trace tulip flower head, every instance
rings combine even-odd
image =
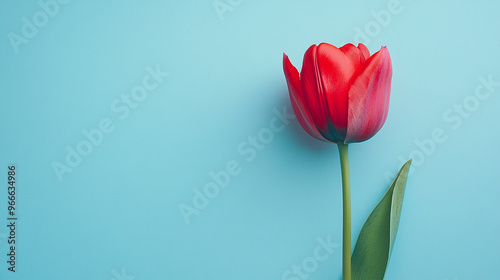
[[[352,44],[347,44],[339,48],[327,43],[322,43],[318,45],[313,45],[305,52],[300,76],[298,71],[291,63],[288,56],[284,53],[283,62],[284,71],[294,112],[302,127],[312,136],[323,141],[346,144],[365,141],[375,135],[382,127],[387,117],[389,105],[392,73],[392,67],[390,55],[386,47],[382,48],[372,56],[365,45],[359,43],[357,47]]]

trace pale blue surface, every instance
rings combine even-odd
[[[414,158],[413,171],[408,182],[400,227],[386,279],[487,280],[500,279],[500,204],[499,144],[500,86],[494,86],[492,94],[475,104],[473,97],[480,76],[500,81],[499,1],[402,1],[384,26],[376,22],[371,12],[387,11],[389,1],[227,1],[234,5],[219,18],[212,1],[72,1],[60,7],[34,35],[15,49],[9,40],[9,31],[21,35],[24,16],[30,20],[42,9],[36,1],[1,1],[0,6],[0,95],[0,175],[2,188],[0,192],[0,279],[126,279],[127,274],[137,280],[166,279],[282,279],[292,265],[310,261],[320,238],[341,242],[341,197],[339,161],[336,147],[310,138],[294,119],[252,158],[247,138],[266,132],[277,111],[290,106],[281,64],[284,51],[299,68],[307,46],[324,41],[339,45],[362,39],[373,53],[386,44],[392,56],[394,72],[390,111],[386,125],[373,139],[350,148],[353,214],[353,239],[388,185],[384,174],[397,172],[402,159]],[[240,174],[230,177],[230,182],[187,226],[178,208],[181,203],[192,205],[193,188],[201,189],[212,180],[209,173],[223,170],[232,159],[239,164]],[[16,164],[18,186],[17,273],[6,271],[6,176],[8,164]],[[60,183],[50,164],[65,161],[67,144],[74,148],[85,138],[80,131],[94,129],[107,117],[115,127]],[[146,66],[157,67],[169,74],[126,118],[110,106],[122,106],[121,95],[127,94],[147,76]],[[341,279],[341,250],[337,248],[309,274],[309,279]],[[425,156],[414,142],[429,138],[435,129],[442,129],[446,138]],[[463,117],[447,110],[465,102],[471,112]],[[357,28],[369,33],[366,38],[356,36]]]

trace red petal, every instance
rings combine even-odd
[[[299,73],[297,69],[292,65],[287,55],[283,53],[283,67],[288,87],[290,98],[294,112],[298,120],[301,125],[310,135],[319,140],[326,141],[324,137],[320,134],[315,125],[309,113],[306,105],[304,100],[303,93],[300,82],[299,77]]]
[[[317,45],[312,45],[306,52],[303,59],[303,63],[300,78],[301,86],[305,103],[317,129],[325,139],[331,140],[330,134],[328,133],[329,129],[328,121],[326,111],[326,105],[317,67],[316,58]]]
[[[370,53],[368,49],[364,44],[360,43],[358,45],[358,49],[361,51],[364,56],[365,60],[369,59],[370,55]]]
[[[349,56],[345,55],[343,51],[330,44],[323,43],[318,46],[317,53],[317,61],[321,82],[322,90],[327,107],[326,110],[328,118],[330,121],[330,134],[334,135],[338,142],[343,142],[347,133],[348,117],[348,93],[352,77],[357,71],[355,64]]]
[[[366,60],[365,56],[361,50],[352,44],[350,43],[339,48],[345,55],[349,57],[354,64],[356,69],[360,69],[364,64]]]
[[[345,143],[360,142],[368,139],[378,132],[383,125],[387,117],[388,112],[390,95],[392,72],[392,66],[390,56],[386,47],[382,47],[381,50],[368,59],[365,65],[365,68],[360,71],[349,91],[348,131]]]

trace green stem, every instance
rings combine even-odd
[[[343,280],[351,280],[351,211],[350,188],[349,166],[348,157],[348,144],[339,143],[338,145],[340,157],[342,178],[343,207],[343,248],[342,246],[343,254]]]

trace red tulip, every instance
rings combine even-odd
[[[389,103],[392,73],[392,65],[388,50],[385,46],[371,56],[366,46],[360,43],[357,47],[352,44],[347,44],[339,48],[322,42],[319,46],[313,45],[305,52],[300,78],[298,72],[285,53],[283,59],[283,65],[293,109],[302,127],[312,136],[320,140],[345,144],[364,141],[370,138],[380,130],[387,118]]]

